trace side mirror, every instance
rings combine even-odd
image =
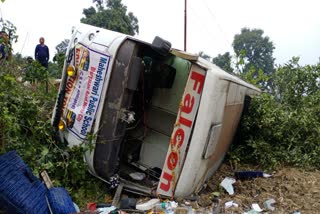
[[[157,36],[153,39],[152,46],[151,46],[153,50],[154,50],[158,53],[163,56],[167,56],[171,48],[171,44],[170,42],[163,39]]]

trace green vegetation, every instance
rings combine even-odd
[[[36,79],[34,77],[39,74],[44,73],[43,67],[39,66],[36,62],[28,63],[26,59],[18,59],[12,56],[12,60],[4,62],[5,66],[1,68],[0,77],[0,87],[7,89],[0,92],[0,152],[1,154],[15,149],[18,153],[34,172],[35,175],[39,175],[42,170],[46,170],[53,181],[55,186],[62,186],[68,189],[76,203],[83,205],[84,199],[89,200],[97,200],[104,197],[104,184],[96,179],[87,172],[87,168],[83,160],[83,154],[85,150],[90,149],[84,145],[77,147],[70,148],[65,145],[58,144],[55,140],[50,122],[52,112],[57,94],[57,87],[50,83],[51,77],[43,75]],[[45,87],[46,77],[49,81],[49,92],[46,93]],[[19,76],[23,77],[22,82],[16,81]],[[28,80],[32,81],[29,85],[23,83]]]
[[[243,28],[240,34],[235,35],[233,43],[234,52],[235,52],[234,72],[245,80],[255,85],[263,90],[262,96],[253,98],[248,112],[242,120],[239,132],[239,138],[236,144],[232,144],[228,157],[232,161],[244,164],[244,163],[260,165],[263,168],[274,168],[286,165],[313,168],[320,168],[320,119],[320,62],[315,65],[307,65],[303,66],[299,65],[299,58],[294,57],[286,64],[274,67],[273,51],[275,47],[269,37],[263,35],[263,30]],[[232,62],[232,57],[228,52],[222,55],[220,54],[212,60],[215,64],[228,71]]]
[[[236,34],[232,45],[238,62],[238,72],[245,73],[253,69],[257,72],[260,68],[263,72],[263,73],[268,75],[274,73],[274,64],[273,51],[275,48],[273,44],[267,36],[263,36],[264,31],[260,29],[254,29],[242,28],[240,34]]]
[[[0,40],[0,44],[4,44],[4,48],[5,56],[6,59],[10,59],[12,54],[12,44],[13,42],[17,42],[18,38],[18,36],[16,33],[16,27],[10,21],[6,20],[3,20],[1,17],[0,22],[0,27],[1,31]]]
[[[259,97],[253,99],[247,115],[242,121],[240,135],[240,143],[232,145],[229,155],[230,159],[237,162],[246,163],[257,164],[265,168],[274,168],[285,165],[296,166],[307,168],[320,168],[320,119],[320,64],[299,66],[299,58],[294,58],[286,64],[278,67],[271,77],[274,83],[272,93],[264,93]],[[251,82],[253,81],[257,83],[259,79],[250,78]]]
[[[232,56],[227,52],[212,59],[212,62],[227,71],[233,70],[245,80],[255,85],[263,90],[262,96],[253,98],[248,112],[242,120],[239,132],[239,138],[236,144],[232,144],[228,157],[232,161],[244,164],[244,163],[260,165],[263,168],[274,168],[286,165],[313,168],[319,168],[320,166],[320,97],[320,62],[315,65],[307,65],[303,66],[299,65],[299,58],[295,57],[284,65],[274,67],[273,51],[275,47],[269,37],[263,35],[263,30],[243,28],[240,34],[235,35],[233,43],[233,47],[235,55],[234,69],[230,69],[232,62]]]
[[[86,144],[70,148],[66,145],[61,145],[56,141],[51,124],[51,117],[58,91],[58,87],[53,84],[53,80],[61,76],[66,50],[69,40],[64,40],[56,46],[56,53],[52,63],[50,61],[48,71],[31,58],[23,58],[19,53],[1,62],[0,75],[0,87],[4,89],[0,93],[0,155],[11,150],[16,150],[18,153],[33,171],[35,175],[39,175],[42,170],[46,170],[53,181],[55,186],[62,186],[66,188],[76,203],[82,207],[88,202],[97,201],[103,201],[107,194],[108,188],[106,184],[92,176],[87,170],[87,166],[83,158],[83,154],[91,148]],[[80,21],[90,24],[133,35],[138,32],[138,19],[131,13],[126,14],[127,9],[121,2],[121,0],[108,0],[105,8],[101,1],[97,1],[97,11],[92,7],[84,10],[85,17]],[[1,29],[9,34],[9,42],[7,46],[7,53],[12,54],[11,44],[17,40],[16,29],[12,23],[1,21],[0,25]],[[46,84],[48,81],[49,87],[48,93],[46,90]],[[101,20],[100,24],[96,20]]]
[[[233,68],[231,66],[231,59],[232,57],[229,52],[226,52],[226,53],[222,55],[220,54],[218,54],[218,56],[213,58],[211,62],[215,64],[224,70],[228,72],[233,72]]]
[[[132,12],[127,13],[127,7],[122,4],[121,0],[107,0],[105,6],[103,2],[98,0],[96,6],[96,8],[92,7],[82,10],[85,17],[81,19],[82,23],[88,24],[107,29],[130,35],[134,35],[139,32],[138,19],[134,16]]]

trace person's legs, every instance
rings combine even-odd
[[[40,62],[41,65],[46,68],[46,72],[45,70],[46,74],[45,82],[46,84],[46,93],[48,93],[48,62]]]

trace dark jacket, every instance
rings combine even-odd
[[[38,44],[36,47],[35,52],[35,59],[42,65],[46,67],[48,66],[49,56],[49,50],[47,46],[45,45]]]
[[[5,48],[4,44],[0,44],[0,53],[1,55],[0,60],[5,58]]]

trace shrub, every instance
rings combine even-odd
[[[0,93],[0,153],[4,153],[15,149],[33,171],[35,175],[39,175],[42,170],[46,170],[56,186],[62,186],[68,189],[74,200],[82,205],[85,199],[90,199],[104,196],[103,188],[101,188],[104,184],[96,179],[87,172],[87,167],[83,159],[83,153],[89,149],[86,144],[76,147],[70,148],[65,145],[57,144],[54,139],[53,130],[50,122],[52,112],[57,94],[57,88],[51,85],[46,93],[46,78],[39,78],[36,76],[37,72],[33,72],[29,77],[23,79],[23,81],[31,77],[30,81],[37,79],[38,81],[29,86],[25,86],[21,83],[16,81],[16,78],[21,75],[26,65],[25,62],[13,60],[6,62],[7,64],[5,72],[0,72],[0,87],[4,89]],[[27,65],[28,71],[35,71],[39,68],[37,64],[32,63]]]
[[[299,58],[294,58],[285,65],[278,67],[272,78],[273,82],[273,86],[272,93],[264,93],[259,97],[253,99],[249,109],[248,115],[244,117],[240,129],[240,143],[232,145],[229,157],[234,161],[239,161],[243,163],[249,163],[258,164],[266,168],[273,168],[282,165],[289,165],[293,166],[319,168],[320,166],[320,63],[313,65],[300,66],[298,62]]]

